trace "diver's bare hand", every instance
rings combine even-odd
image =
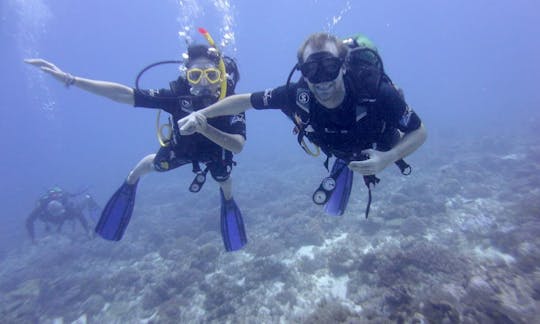
[[[208,123],[207,125],[207,120],[206,116],[199,112],[194,112],[191,114],[195,115],[196,120],[197,122],[196,131],[200,133],[205,133],[203,132],[207,129]]]
[[[74,84],[76,78],[72,75],[63,71],[52,63],[42,59],[25,59],[24,62],[31,65],[35,66],[54,77],[55,79],[63,83],[67,86]]]
[[[354,171],[366,176],[370,175],[374,175],[379,172],[386,168],[392,161],[389,155],[384,152],[371,149],[367,149],[360,152],[365,155],[368,159],[361,161],[353,161],[349,163],[349,168]]]
[[[207,127],[207,121],[205,116],[199,112],[192,112],[191,114],[183,118],[178,121],[178,126],[180,130],[180,135],[189,135],[193,134],[197,132],[204,132]]]

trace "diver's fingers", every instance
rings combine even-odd
[[[59,70],[55,65],[50,62],[47,61],[42,59],[25,59],[24,62],[28,64],[33,65],[37,67],[47,67],[47,68]]]
[[[50,63],[42,59],[24,59],[23,61],[28,64],[33,65],[39,67],[43,66],[47,63]]]
[[[179,119],[177,123],[180,130],[186,130],[184,129],[188,126],[190,119],[190,115],[187,116],[183,118]]]
[[[365,161],[353,161],[348,164],[348,165],[350,169],[363,175],[370,175],[375,174],[375,170],[371,164]]]
[[[197,120],[197,121],[205,123],[207,119],[206,116],[199,112],[193,112],[192,114]]]
[[[348,164],[348,166],[349,168],[354,171],[359,172],[364,168],[363,163],[362,161],[353,161]]]
[[[202,114],[198,112],[194,112],[189,115],[179,120],[178,123],[181,135],[190,135],[196,132],[201,131],[205,129],[207,125],[206,117]]]
[[[193,124],[188,124],[190,125],[186,125],[181,129],[180,130],[180,134],[183,135],[191,135],[195,133],[196,131],[196,126]]]
[[[65,74],[65,73],[56,69],[51,68],[47,67],[41,67],[41,70],[52,75],[59,76],[61,76]]]
[[[362,154],[367,156],[368,158],[371,157],[372,153],[376,150],[372,149],[364,149],[366,150],[362,150],[361,153]]]
[[[180,134],[183,135],[190,135],[196,132],[197,124],[195,117],[190,114],[190,115],[187,116],[183,118],[178,121],[178,126],[180,130]]]
[[[206,116],[198,112],[193,112],[195,113],[192,113],[195,117],[197,124],[197,131],[203,131],[206,129],[207,125],[207,120]]]

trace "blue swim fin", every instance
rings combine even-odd
[[[95,228],[95,232],[103,238],[107,240],[118,241],[122,238],[125,231],[129,223],[133,211],[138,181],[134,184],[128,184],[127,180],[114,194],[107,203]]]
[[[324,210],[327,214],[335,216],[340,216],[345,212],[349,199],[352,187],[354,173],[348,167],[346,162],[342,160],[338,159],[334,162],[331,173],[339,172],[336,178],[336,185],[329,199],[324,208]],[[341,171],[337,170],[341,169]]]
[[[226,251],[235,251],[241,249],[247,242],[243,219],[240,211],[233,198],[226,201],[222,190],[220,188],[221,202],[221,232]]]

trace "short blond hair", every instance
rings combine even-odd
[[[340,58],[345,59],[348,51],[346,45],[339,39],[335,36],[324,32],[319,32],[311,35],[307,38],[298,50],[297,55],[298,63],[303,64],[303,55],[305,50],[308,45],[312,46],[312,48],[316,50],[322,50],[327,43],[333,43],[338,50],[338,54]]]

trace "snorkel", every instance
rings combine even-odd
[[[226,97],[227,87],[227,82],[225,65],[222,56],[213,39],[207,30],[201,27],[197,30],[204,36],[208,43],[208,44],[216,50],[219,55],[219,59],[218,68],[220,70],[221,74],[221,80],[220,93],[219,100],[221,100]]]

